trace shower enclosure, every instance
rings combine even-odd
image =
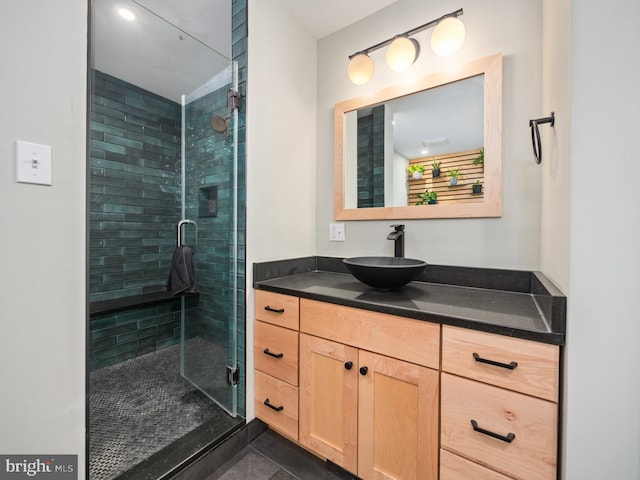
[[[192,458],[244,423],[243,369],[239,367],[239,321],[244,315],[244,265],[239,243],[243,221],[239,215],[238,148],[238,65],[145,7],[145,1],[92,0],[92,61],[90,142],[89,213],[90,312],[88,345],[89,373],[90,480],[128,479],[152,475],[156,479],[167,473],[167,457],[179,455]],[[197,284],[194,293],[175,295],[165,289],[174,250],[184,244],[191,248]],[[124,21],[118,13],[125,6],[136,20]],[[172,458],[179,465],[185,458]]]

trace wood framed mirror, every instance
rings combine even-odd
[[[336,220],[359,220],[494,217],[501,216],[502,116],[502,54],[496,54],[448,71],[432,74],[408,86],[392,86],[370,95],[355,98],[336,104],[334,110],[334,215]],[[406,170],[411,164],[425,168],[422,179],[414,179]],[[427,204],[424,193],[436,191],[436,204]],[[441,162],[440,177],[432,176],[433,161]],[[451,185],[450,177],[457,169],[460,174],[456,185]],[[473,184],[482,186],[479,194]]]

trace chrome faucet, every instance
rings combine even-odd
[[[395,230],[388,234],[387,239],[394,241],[394,257],[404,257],[404,232],[405,224],[398,224],[396,225],[391,225]]]

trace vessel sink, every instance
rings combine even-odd
[[[344,259],[343,262],[351,274],[357,279],[365,284],[378,289],[391,289],[403,286],[415,279],[426,267],[427,263],[420,260],[401,257],[373,256],[367,257],[356,257]]]

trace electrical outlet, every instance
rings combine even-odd
[[[345,224],[341,223],[330,223],[330,230],[329,234],[330,241],[345,241]]]

